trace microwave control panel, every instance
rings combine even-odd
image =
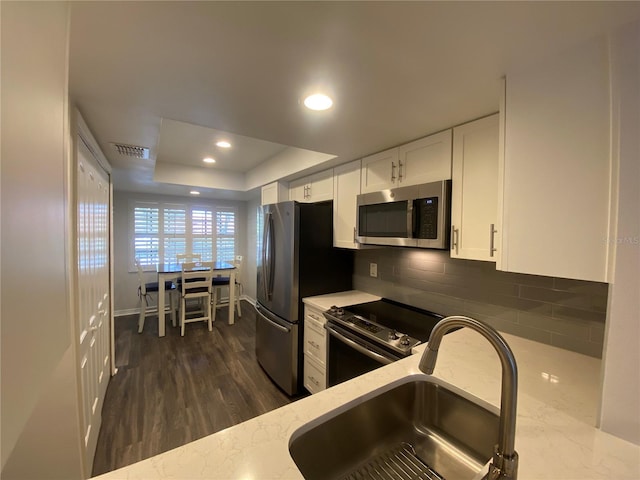
[[[422,239],[437,239],[438,235],[438,196],[415,200],[414,209],[416,217],[416,226],[415,237]]]

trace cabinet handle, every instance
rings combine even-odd
[[[396,165],[395,167],[395,162],[392,161],[391,164],[391,182],[395,182],[396,177],[395,175],[395,171]]]
[[[320,318],[317,316],[311,313],[310,312],[309,316],[314,319],[318,321],[320,321]]]
[[[398,182],[401,182],[403,177],[402,168],[404,167],[400,159],[398,162]]]
[[[311,185],[307,185],[307,194],[306,198],[309,199],[311,198]]]
[[[498,251],[495,247],[495,233],[496,235],[497,231],[495,228],[495,224],[491,224],[490,227],[490,257],[494,257],[494,252]]]
[[[356,235],[356,227],[353,227],[353,243],[356,244],[357,244]]]
[[[319,381],[314,378],[313,376],[310,376],[308,377],[311,382],[312,382],[317,386],[319,386]]]
[[[455,248],[455,253],[457,256],[458,252],[459,231],[453,224],[451,228],[452,229],[451,236],[451,249],[454,250]]]
[[[313,347],[316,349],[319,349],[319,344],[318,344],[315,342],[311,340],[308,343]]]

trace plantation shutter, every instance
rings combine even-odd
[[[148,266],[155,266],[159,260],[159,208],[156,206],[142,204],[138,204],[134,209],[134,258],[138,259],[143,267]]]
[[[186,253],[186,210],[184,206],[171,206],[163,208],[164,246],[164,256],[163,261],[166,263],[176,262],[178,253]]]
[[[216,261],[225,261],[230,262],[235,259],[235,211],[227,209],[216,210]]]
[[[191,221],[192,225],[191,229],[192,239],[192,253],[201,255],[202,261],[212,261],[213,257],[213,211],[202,207],[196,207],[191,209]]]

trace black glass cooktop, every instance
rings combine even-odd
[[[344,310],[389,328],[408,335],[417,339],[423,342],[427,341],[432,330],[437,323],[445,317],[436,313],[399,303],[392,300],[384,298],[378,301],[343,307]]]

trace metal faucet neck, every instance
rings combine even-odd
[[[461,327],[469,328],[479,333],[489,341],[499,356],[502,368],[501,397],[500,419],[498,444],[496,445],[492,463],[486,478],[493,480],[502,479],[517,479],[518,455],[514,448],[515,440],[516,413],[517,401],[517,365],[512,351],[502,336],[493,328],[481,321],[466,316],[450,316],[438,322],[432,331],[427,346],[420,361],[419,367],[421,371],[427,374],[433,374],[441,341],[444,335],[453,329]]]

